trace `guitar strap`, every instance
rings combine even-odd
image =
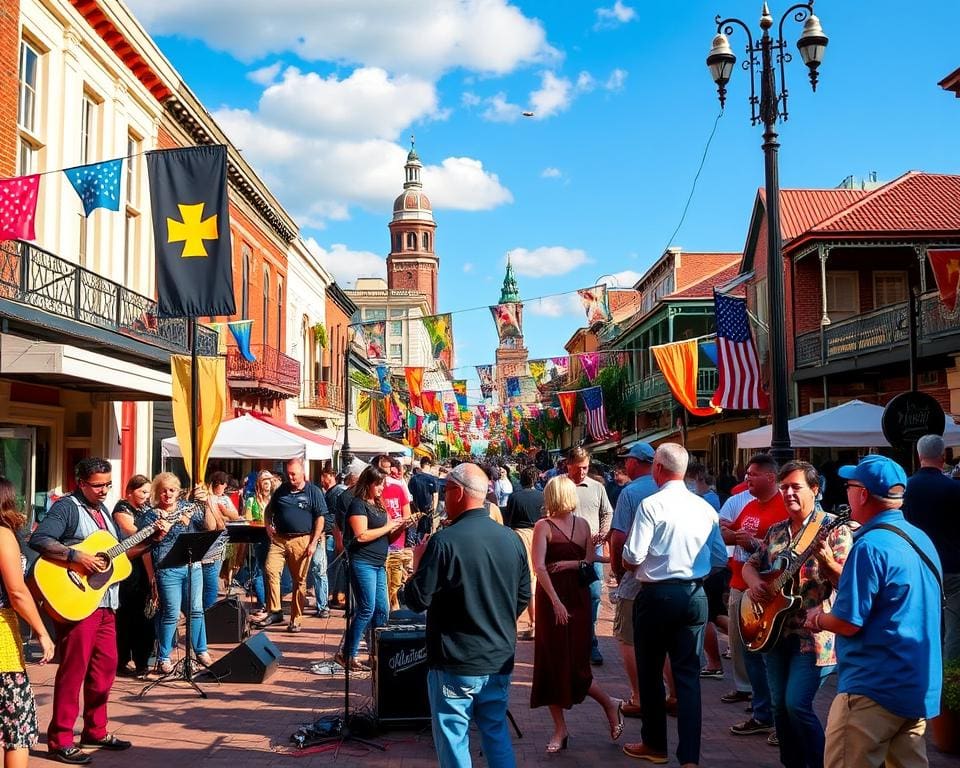
[[[826,515],[820,515],[818,520],[816,509],[808,518],[798,535],[797,539],[792,543],[791,548],[792,554],[796,556],[804,552],[819,532]]]

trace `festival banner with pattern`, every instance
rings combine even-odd
[[[507,338],[516,338],[522,336],[522,303],[505,303],[489,307],[496,326],[498,337],[501,342]]]
[[[581,289],[577,291],[583,305],[586,315],[588,326],[591,326],[596,323],[607,322],[611,319],[606,286],[594,286],[596,287],[585,289]]]
[[[386,325],[384,321],[364,323],[364,333],[366,342],[367,358],[373,360],[386,359],[385,348],[385,337]]]
[[[492,397],[494,384],[493,377],[494,365],[481,365],[476,367],[477,374],[480,382],[481,393],[482,397],[487,398]]]
[[[424,317],[422,320],[430,340],[433,358],[442,363],[449,372],[453,366],[454,344],[453,340],[452,317],[451,313]]]

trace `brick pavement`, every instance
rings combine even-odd
[[[203,685],[210,698],[202,699],[185,686],[156,688],[143,698],[137,697],[143,682],[118,678],[111,701],[111,729],[136,744],[132,752],[95,754],[94,766],[105,768],[134,765],[138,768],[183,768],[202,760],[205,767],[283,766],[309,768],[334,762],[334,752],[317,748],[294,751],[288,738],[301,725],[342,709],[343,677],[322,677],[310,673],[311,662],[332,657],[343,630],[342,612],[334,611],[330,619],[305,618],[303,633],[291,636],[280,627],[269,634],[284,654],[279,671],[263,685]],[[605,719],[598,705],[589,699],[569,713],[570,745],[567,752],[547,756],[543,750],[552,732],[547,709],[530,710],[528,706],[534,644],[519,643],[510,709],[524,735],[514,741],[519,766],[570,766],[608,762],[615,765],[647,764],[629,759],[608,738]],[[730,688],[729,669],[727,680],[703,680],[703,734],[702,765],[708,768],[749,765],[758,768],[775,768],[779,763],[776,749],[767,745],[764,736],[731,736],[726,727],[747,717],[742,706],[721,704],[718,697]],[[367,765],[371,768],[416,768],[436,765],[429,729],[386,732],[379,740],[387,749],[382,753],[352,746],[342,748],[339,765]],[[596,677],[612,696],[626,696],[629,690],[623,682],[617,643],[612,637],[612,613],[605,604],[600,621],[601,647],[607,663],[595,670]],[[41,728],[45,728],[50,713],[54,667],[29,667],[40,712]],[[369,678],[353,678],[351,706],[360,710],[371,705]],[[936,768],[958,765],[956,760],[929,747],[930,764]],[[834,690],[831,682],[818,695],[817,707],[824,719]],[[627,719],[622,742],[639,740],[639,720]],[[47,762],[45,747],[41,745],[33,757]],[[676,747],[676,727],[670,726],[671,753]],[[212,646],[215,659],[230,646]],[[472,738],[475,756],[478,752],[478,739]]]

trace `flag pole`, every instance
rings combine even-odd
[[[190,430],[191,462],[190,472],[192,488],[202,481],[198,480],[200,461],[198,449],[199,374],[198,369],[198,326],[196,316],[191,316],[188,320],[188,329],[191,346],[191,358],[190,377],[191,381]]]
[[[351,409],[350,372],[350,351],[351,344],[348,337],[344,352],[343,398],[344,408],[344,435],[339,458],[342,472],[346,475],[349,464],[352,463],[352,456],[350,450],[349,427],[349,416]]]

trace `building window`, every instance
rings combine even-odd
[[[135,281],[137,276],[134,267],[136,260],[136,248],[139,220],[139,216],[134,212],[128,210],[126,216],[124,235],[124,285],[129,288],[136,289]]]
[[[827,312],[832,322],[841,321],[859,314],[860,309],[859,294],[859,274],[855,271],[828,271],[826,275],[827,297]]]
[[[26,139],[22,136],[18,136],[17,161],[17,175],[29,175],[37,172],[37,158],[38,152],[34,146]]]
[[[769,301],[769,297],[766,278],[762,278],[755,281],[753,288],[754,292],[754,304],[757,323],[760,328],[764,330],[768,329],[769,315],[768,307]]]
[[[423,250],[429,252],[431,248],[430,241],[430,233],[424,232],[422,236]]]
[[[417,250],[417,240],[416,233],[410,232],[406,236],[406,242],[407,250]]]
[[[80,164],[83,165],[94,162],[96,153],[97,129],[99,106],[91,94],[84,92],[81,107]]]
[[[394,251],[398,252],[402,251],[403,247],[402,235],[398,233],[394,238]]]
[[[127,141],[126,176],[126,199],[127,205],[138,209],[139,193],[139,178],[140,158],[142,143],[140,139],[132,133],[128,133]]]
[[[873,271],[873,279],[874,309],[881,309],[889,306],[906,302],[908,298],[908,276],[906,271]]]
[[[363,319],[367,321],[377,321],[386,319],[386,310],[381,308],[368,308],[363,311]]]
[[[18,118],[18,126],[23,129],[32,133],[37,133],[37,95],[39,76],[39,53],[27,42],[22,40],[20,46],[19,93]]]
[[[264,348],[269,345],[269,309],[270,281],[269,268],[264,265],[263,274],[263,296],[262,313],[263,331],[262,336]]]
[[[241,310],[241,316],[244,320],[249,318],[249,287],[251,260],[251,249],[244,243],[242,246],[242,261]]]
[[[78,244],[78,255],[80,266],[87,266],[87,260],[88,220],[83,211],[79,212],[79,220],[78,225],[79,229]]]
[[[391,359],[400,359],[402,356],[402,344],[394,343],[389,345],[389,355]]]
[[[406,310],[402,309],[390,309],[389,314],[390,319],[402,319],[406,317]]]
[[[391,336],[396,337],[402,337],[403,332],[402,325],[402,321],[390,321],[389,328],[389,332]]]
[[[283,280],[278,275],[277,294],[277,299],[276,348],[282,352],[282,341],[281,337],[283,325],[283,311],[284,307],[283,298]]]

